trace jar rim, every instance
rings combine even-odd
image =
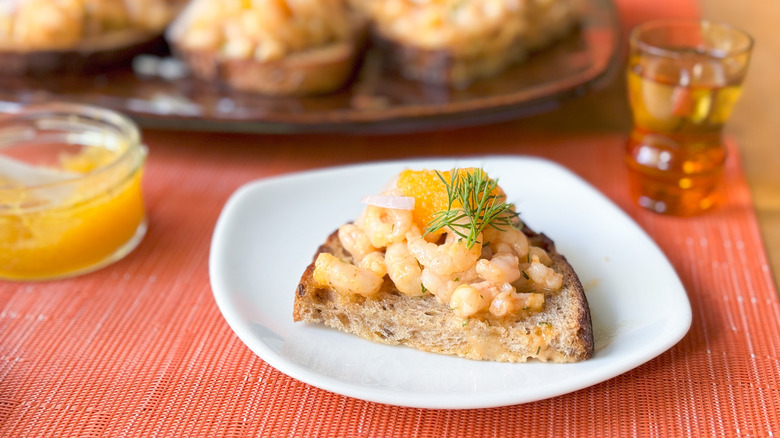
[[[21,106],[17,109],[0,118],[0,150],[25,140],[30,139],[19,135],[2,135],[2,131],[18,124],[47,120],[76,118],[71,121],[73,132],[77,132],[79,127],[78,120],[87,120],[102,124],[112,131],[112,135],[125,142],[129,145],[114,157],[111,161],[77,177],[64,179],[60,181],[26,185],[15,187],[10,190],[36,190],[70,184],[109,172],[128,160],[132,159],[134,155],[139,155],[138,163],[132,169],[136,169],[142,162],[146,154],[146,149],[141,143],[141,134],[137,125],[128,117],[115,111],[95,106],[73,103],[54,102]],[[63,122],[59,127],[67,131],[68,122]],[[78,141],[71,144],[80,144]]]

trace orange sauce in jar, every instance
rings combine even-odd
[[[15,280],[38,280],[65,277],[97,269],[123,257],[139,243],[146,230],[146,219],[141,187],[145,148],[136,141],[118,138],[107,137],[108,148],[95,144],[83,145],[67,145],[65,153],[56,146],[39,147],[36,156],[44,156],[51,150],[57,157],[43,164],[30,160],[23,151],[12,157],[13,163],[23,162],[28,169],[39,167],[50,173],[62,172],[63,180],[50,183],[28,185],[3,175],[3,169],[0,165],[0,278]],[[29,145],[22,148],[35,149]]]

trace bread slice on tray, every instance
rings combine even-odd
[[[131,2],[116,0],[86,0],[78,2],[59,2],[48,0],[11,2],[7,8],[0,8],[0,75],[9,76],[25,75],[34,76],[43,76],[54,73],[66,73],[77,74],[94,72],[127,65],[135,55],[164,48],[163,31],[185,4],[186,0],[135,0]]]
[[[515,63],[521,62],[532,52],[545,47],[566,35],[575,28],[583,12],[580,0],[448,0],[425,2],[386,0],[355,0],[370,21],[373,35],[378,44],[386,52],[389,65],[405,77],[427,83],[463,87],[477,80],[497,75]]]
[[[590,312],[583,288],[574,270],[563,255],[558,253],[552,240],[515,221],[509,239],[497,236],[501,232],[491,229],[480,234],[480,238],[490,237],[494,242],[475,242],[478,259],[474,265],[460,273],[430,276],[430,269],[449,272],[421,251],[454,250],[465,241],[446,237],[451,231],[427,234],[423,242],[414,228],[403,238],[382,248],[376,248],[387,241],[375,240],[377,230],[368,225],[377,209],[380,217],[391,209],[369,204],[361,217],[328,236],[303,274],[295,294],[293,320],[320,324],[373,341],[393,345],[404,345],[423,351],[454,355],[470,359],[523,363],[529,359],[557,362],[574,362],[591,358],[594,347]],[[415,190],[428,190],[432,184],[430,174],[408,178],[402,173],[397,186],[379,198],[378,204],[397,203]],[[425,210],[436,204],[438,195],[429,193],[415,196],[414,221],[426,216]],[[496,266],[510,272],[514,269],[501,263],[511,259],[522,275],[495,279]],[[460,292],[480,292],[476,310]],[[428,188],[409,188],[409,179],[419,182],[426,179]],[[372,242],[373,253],[356,249],[366,246],[362,236]],[[360,289],[373,281],[375,292]],[[384,261],[387,275],[375,265]],[[501,242],[514,242],[510,251]],[[526,237],[518,243],[518,231]],[[499,187],[497,198],[504,199]],[[445,276],[450,283],[440,281]]]
[[[213,83],[221,83],[237,90],[275,96],[298,96],[320,94],[337,90],[348,82],[362,53],[366,32],[366,23],[351,7],[347,0],[303,0],[292,2],[284,0],[271,0],[264,2],[243,2],[236,0],[194,0],[165,34],[176,54],[186,62],[194,76]]]

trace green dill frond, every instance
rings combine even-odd
[[[434,218],[428,223],[425,231],[426,235],[447,228],[465,241],[468,249],[472,248],[481,232],[488,227],[503,231],[518,224],[518,214],[513,210],[513,205],[505,202],[497,195],[493,193],[498,186],[497,180],[489,178],[484,170],[478,169],[473,172],[461,172],[457,169],[453,169],[449,181],[437,170],[436,174],[445,186],[448,202],[448,209],[434,214]]]

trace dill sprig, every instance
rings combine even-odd
[[[471,172],[461,172],[453,168],[449,182],[438,170],[436,174],[444,184],[447,192],[448,202],[447,209],[434,214],[434,218],[427,224],[426,234],[432,233],[446,227],[460,237],[466,241],[467,248],[472,248],[481,232],[488,226],[503,231],[516,224],[518,214],[513,210],[512,205],[504,202],[502,198],[493,193],[498,186],[497,180],[491,179],[481,168]]]

